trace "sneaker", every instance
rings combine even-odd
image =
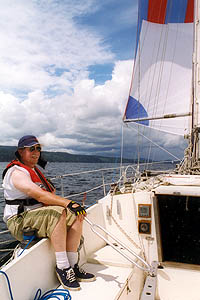
[[[80,281],[91,282],[96,280],[96,278],[93,274],[85,272],[83,269],[79,268],[78,264],[75,264],[73,269],[77,280]]]
[[[74,271],[71,267],[67,268],[62,270],[62,269],[57,268],[57,265],[56,267],[56,273],[59,280],[61,284],[65,289],[74,290],[80,290],[80,286],[76,279]]]

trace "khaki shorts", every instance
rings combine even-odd
[[[50,237],[64,210],[66,210],[67,215],[66,220],[66,226],[71,226],[75,220],[76,216],[67,209],[63,207],[59,206],[43,206],[45,207],[38,208],[24,212],[18,216],[14,216],[7,220],[7,226],[13,237],[20,241],[23,240],[23,229],[29,227],[37,230],[37,237],[42,238],[46,237]]]

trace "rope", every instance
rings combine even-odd
[[[38,290],[35,296],[34,300],[41,300],[54,299],[52,298],[60,300],[61,299],[60,296],[63,297],[63,300],[71,300],[71,296],[68,290],[63,289],[59,289],[55,290],[54,289],[47,292],[42,295],[41,294],[41,289],[38,289]],[[59,299],[58,297],[59,295]]]
[[[117,222],[115,218],[114,218],[112,214],[110,215],[112,216],[110,216],[116,225],[120,230],[126,237],[137,249],[141,249],[140,246],[138,246],[136,242],[129,236]]]
[[[18,254],[18,258],[21,254],[22,256],[22,254],[27,248],[31,242],[35,239],[35,235],[33,235],[25,247],[21,252],[21,253]]]
[[[61,300],[60,296],[61,297],[64,297],[61,299],[66,300],[71,300],[71,296],[68,290],[62,289],[56,289],[58,290],[53,289],[46,292],[42,295],[41,289],[38,289],[34,298],[34,300],[41,300],[56,299]],[[4,275],[6,279],[11,300],[14,300],[11,287],[10,281],[7,274],[3,271],[0,270],[0,274],[2,274]]]
[[[113,196],[116,190],[117,186],[116,185],[112,193],[111,194],[111,201],[110,212],[110,216],[118,228],[126,237],[137,249],[141,249],[140,246],[138,246],[136,242],[130,237],[118,223],[115,218],[114,218],[112,214],[113,202]]]
[[[7,283],[10,295],[11,300],[14,300],[12,293],[10,282],[8,277],[6,273],[5,272],[0,270],[0,274],[3,274],[5,276]]]

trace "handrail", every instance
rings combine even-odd
[[[98,172],[107,171],[115,170],[123,168],[125,168],[125,166],[121,166],[119,167],[105,168],[93,170],[83,171],[79,172],[71,173],[60,175],[58,175],[50,179],[52,180],[66,177],[79,175],[84,174],[94,173]]]
[[[69,199],[71,198],[74,197],[81,195],[85,195],[83,194],[88,193],[101,188],[107,185],[111,185],[111,183],[105,183],[101,185],[100,185],[88,190],[75,194],[70,194],[67,196],[64,197]]]
[[[128,247],[112,234],[106,230],[106,229],[101,226],[97,224],[92,223],[86,216],[84,219],[91,227],[91,230],[108,244],[115,250],[123,256],[133,264],[140,269],[147,272],[151,272],[151,265],[148,264],[143,258],[138,255],[132,250]],[[93,228],[96,227],[103,231],[104,232],[109,236],[116,242],[120,245],[139,260],[140,260],[145,267],[141,266],[132,259],[126,254],[121,251],[121,250],[117,248],[117,245],[113,244],[101,234]]]
[[[0,231],[0,235],[3,234],[11,232],[8,230],[3,230],[5,231]]]
[[[15,241],[13,240],[9,239],[11,240],[0,241],[0,245],[10,244],[11,243]]]
[[[134,168],[132,169],[136,170],[135,166],[136,168],[137,164],[135,163],[132,164],[119,166],[119,167],[104,168],[92,170],[77,172],[73,173],[69,173],[55,176],[56,177],[51,178],[51,180],[59,179],[62,178],[67,177],[80,175],[85,174],[101,172],[106,171],[116,170],[121,169],[125,169],[126,172],[129,167]],[[170,161],[172,160],[164,160],[166,161],[162,161],[148,162],[140,163],[140,166],[155,165],[159,164],[172,163],[176,162],[176,160]]]

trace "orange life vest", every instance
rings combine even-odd
[[[53,186],[45,177],[40,170],[36,167],[33,169],[25,165],[19,161],[17,160],[13,160],[8,164],[3,172],[2,178],[3,177],[4,178],[6,174],[7,171],[12,167],[16,165],[25,169],[29,172],[30,176],[32,181],[41,187],[42,189],[53,193],[55,190]],[[28,206],[40,203],[36,199],[32,199],[28,198],[26,199],[19,199],[9,200],[5,199],[6,203],[6,204],[13,205],[19,205],[18,210],[18,214],[19,214],[24,211],[24,206]]]

